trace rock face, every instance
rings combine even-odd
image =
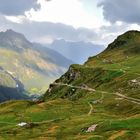
[[[140,87],[140,78],[138,78],[136,79],[131,80],[127,83],[131,86],[129,87],[136,88]]]
[[[22,122],[17,125],[18,126],[22,127],[27,126],[27,123],[26,122]]]
[[[87,132],[94,132],[96,128],[98,125],[99,124],[93,124],[95,125],[91,125],[86,131]]]
[[[79,76],[80,78],[80,72],[75,71],[71,66],[69,69],[68,75],[68,79],[71,81],[72,81],[76,80]]]

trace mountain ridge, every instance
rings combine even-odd
[[[83,64],[83,62],[87,60],[89,56],[93,56],[99,53],[105,49],[106,48],[102,45],[99,45],[93,44],[89,42],[79,41],[76,42],[66,41],[63,39],[59,39],[61,40],[55,40],[51,43],[53,44],[46,45],[47,47],[52,49],[55,50],[63,55],[69,59],[74,61],[75,62],[79,64]]]
[[[18,33],[10,29],[5,32],[0,32],[0,64],[4,69],[8,71],[15,77],[24,84],[26,90],[30,93],[43,93],[44,90],[46,90],[47,85],[55,79],[60,75],[65,72],[68,66],[73,63],[71,60],[69,60],[58,53],[52,50],[46,48],[40,45],[39,45],[37,50],[37,45],[36,45],[28,41],[23,34]],[[40,81],[38,84],[38,80]],[[60,61],[63,60],[62,62]]]

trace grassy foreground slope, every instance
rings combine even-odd
[[[0,107],[0,139],[14,140],[18,139],[53,140],[140,140],[140,68],[140,32],[134,31],[130,31],[120,36],[111,44],[108,47],[104,52],[94,57],[92,57],[83,65],[72,65],[66,73],[52,84],[51,84],[49,89],[42,98],[43,101],[38,102],[38,103],[26,101],[13,101],[1,104]],[[16,126],[20,122],[26,122],[29,124],[24,127]],[[93,132],[88,132],[91,128]]]

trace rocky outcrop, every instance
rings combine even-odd
[[[140,85],[140,78],[136,78],[138,79],[133,79],[128,82],[129,86],[133,88],[138,88]]]

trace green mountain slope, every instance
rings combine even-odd
[[[48,84],[58,77],[60,75],[66,71],[66,69],[72,62],[56,52],[49,49],[45,48],[40,45],[29,42],[22,34],[18,33],[15,32],[11,30],[7,30],[6,32],[0,32],[0,66],[1,66],[24,84],[26,90],[31,93],[39,93],[39,92],[43,93],[44,92],[40,90],[46,90]]]
[[[96,90],[105,90],[109,92],[117,92],[128,95],[132,97],[140,98],[140,95],[138,94],[140,91],[139,87],[140,83],[140,63],[139,65],[140,59],[140,32],[134,31],[130,31],[120,36],[111,44],[108,47],[105,51],[98,55],[90,58],[89,59],[84,65],[73,65],[69,68],[68,72],[61,77],[61,78],[56,81],[56,83],[64,83],[76,86],[83,86],[92,88]],[[57,93],[52,91],[50,95],[53,99],[53,93],[54,93],[56,99],[57,96],[62,97],[61,94],[55,94]],[[53,89],[53,85],[52,84],[51,87],[54,91],[55,87],[55,85]],[[47,91],[46,95],[47,99],[49,94]],[[73,96],[78,94],[76,92]],[[59,93],[61,90],[58,89]],[[63,95],[65,92],[62,91]],[[59,86],[57,87],[56,85],[56,88],[59,88]]]
[[[121,140],[139,140],[140,136],[140,71],[139,67],[140,57],[139,53],[140,45],[140,32],[134,31],[130,31],[120,36],[111,44],[108,47],[105,51],[98,55],[90,58],[84,65],[72,65],[66,73],[53,83],[50,86],[48,90],[42,98],[42,100],[36,102],[22,101],[14,101],[6,103],[0,105],[0,113],[4,115],[0,116],[0,139],[8,139],[12,138],[17,139],[32,139],[39,140],[43,139],[54,140]],[[22,127],[16,125],[21,122],[27,122],[27,126]]]

